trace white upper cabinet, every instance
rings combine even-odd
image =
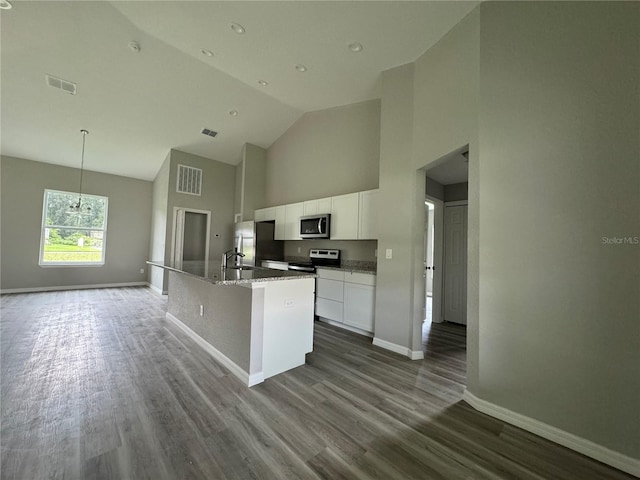
[[[303,210],[304,211],[303,215],[311,215],[331,213],[332,197],[326,198],[307,201],[303,202],[304,205]]]
[[[339,240],[378,239],[378,196],[379,190],[372,190],[284,205],[255,210],[254,215],[255,221],[275,221],[275,232],[274,239],[279,240],[300,240],[299,225],[301,216],[331,213],[331,239]]]
[[[273,207],[275,211],[275,225],[274,240],[286,240],[286,206],[279,206],[277,207]]]
[[[359,193],[354,193],[332,197],[331,218],[331,239],[351,240],[359,238],[358,237]]]
[[[276,220],[276,207],[271,207],[255,210],[254,215],[254,219],[256,222],[265,221],[272,221]]]
[[[358,239],[377,239],[379,234],[378,229],[378,205],[379,189],[359,192],[359,200]]]
[[[285,205],[285,240],[300,240],[300,218],[303,214],[304,210],[302,201],[299,203]]]

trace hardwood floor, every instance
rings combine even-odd
[[[416,362],[372,346],[369,339],[316,322],[314,350],[305,365],[248,389],[164,317],[167,301],[144,287],[8,295],[2,296],[1,348],[2,450],[1,469],[2,479],[386,479],[626,479],[632,477],[476,411],[460,400],[465,382],[465,329],[457,325],[434,325],[425,330],[426,360]]]

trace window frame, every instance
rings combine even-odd
[[[105,265],[106,261],[106,246],[108,219],[108,211],[109,199],[107,196],[88,194],[83,193],[82,197],[90,197],[99,198],[104,200],[104,217],[103,228],[91,227],[83,227],[60,225],[46,225],[48,198],[49,193],[55,193],[78,196],[79,192],[71,192],[53,189],[44,189],[43,202],[42,217],[40,233],[39,266],[44,268],[53,267],[100,267]],[[45,243],[45,229],[61,228],[90,231],[103,231],[101,258],[100,262],[52,262],[43,260]]]

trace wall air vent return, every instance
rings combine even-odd
[[[46,74],[45,77],[48,85],[55,88],[60,89],[70,94],[75,95],[77,92],[77,87],[76,83],[61,79],[52,75]]]
[[[176,190],[178,193],[182,193],[200,196],[201,195],[202,179],[202,169],[195,168],[179,164],[177,174],[177,186]]]
[[[202,134],[214,137],[218,134],[218,132],[205,128],[201,131]]]

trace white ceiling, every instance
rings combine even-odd
[[[435,162],[437,165],[427,170],[426,175],[442,185],[449,185],[466,182],[468,181],[468,159],[464,156],[462,152],[467,151],[468,146],[462,149],[447,155],[441,159]]]
[[[151,180],[171,148],[232,164],[239,162],[242,145],[247,142],[267,148],[305,112],[377,98],[381,71],[416,60],[479,2],[363,1],[346,2],[302,1],[295,2],[141,1],[100,2],[96,1],[14,1],[12,10],[1,10],[1,154],[76,167],[80,164],[81,128],[89,130],[85,159],[86,169]],[[78,83],[78,95],[70,95],[45,85],[45,73]],[[238,36],[229,26],[234,21],[244,26],[247,33]],[[206,137],[199,132],[206,127],[220,132],[216,138]],[[346,46],[355,40],[365,47],[357,54]],[[138,41],[142,51],[135,53],[128,48],[129,41]],[[309,70],[299,74],[294,65],[303,63]],[[202,56],[201,49],[213,51],[214,57]],[[256,82],[262,79],[270,83],[265,88]],[[231,109],[240,113],[235,117],[228,115]]]

